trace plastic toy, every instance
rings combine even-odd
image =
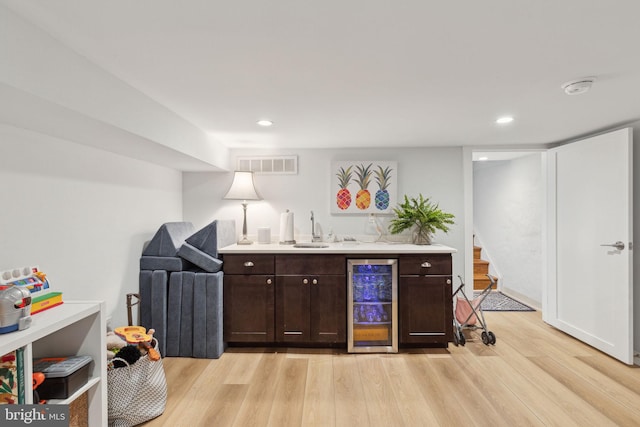
[[[30,314],[31,308],[31,293],[26,289],[22,287],[10,284],[8,285],[0,285],[0,334],[26,329],[31,325],[32,319]]]
[[[119,327],[115,329],[115,333],[122,338],[129,344],[137,344],[147,351],[151,360],[155,361],[160,359],[160,356],[157,350],[153,348],[150,344],[153,338],[153,334],[154,330],[150,329],[148,335],[146,328],[139,326],[128,326],[124,327]]]

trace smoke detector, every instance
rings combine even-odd
[[[583,78],[567,82],[562,85],[564,92],[568,95],[576,95],[586,93],[591,87],[596,79],[595,77],[585,77]]]

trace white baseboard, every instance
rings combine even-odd
[[[506,295],[511,297],[537,310],[537,311],[541,311],[541,306],[540,302],[535,301],[524,295],[516,291],[503,287],[499,290]]]

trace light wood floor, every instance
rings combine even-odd
[[[145,424],[146,427],[213,426],[323,426],[525,426],[530,425],[565,426],[640,426],[640,369],[622,364],[543,323],[539,312],[484,312],[488,326],[497,336],[496,346],[484,346],[475,331],[470,334],[474,340],[461,347],[450,345],[448,349],[423,349],[395,354],[349,354],[341,351],[298,349],[230,349],[217,360],[181,358],[164,358],[169,394],[165,414]]]

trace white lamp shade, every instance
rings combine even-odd
[[[253,178],[253,172],[245,171],[235,171],[233,181],[227,193],[224,197],[224,199],[240,200],[261,200],[262,198],[258,194],[255,189]]]

